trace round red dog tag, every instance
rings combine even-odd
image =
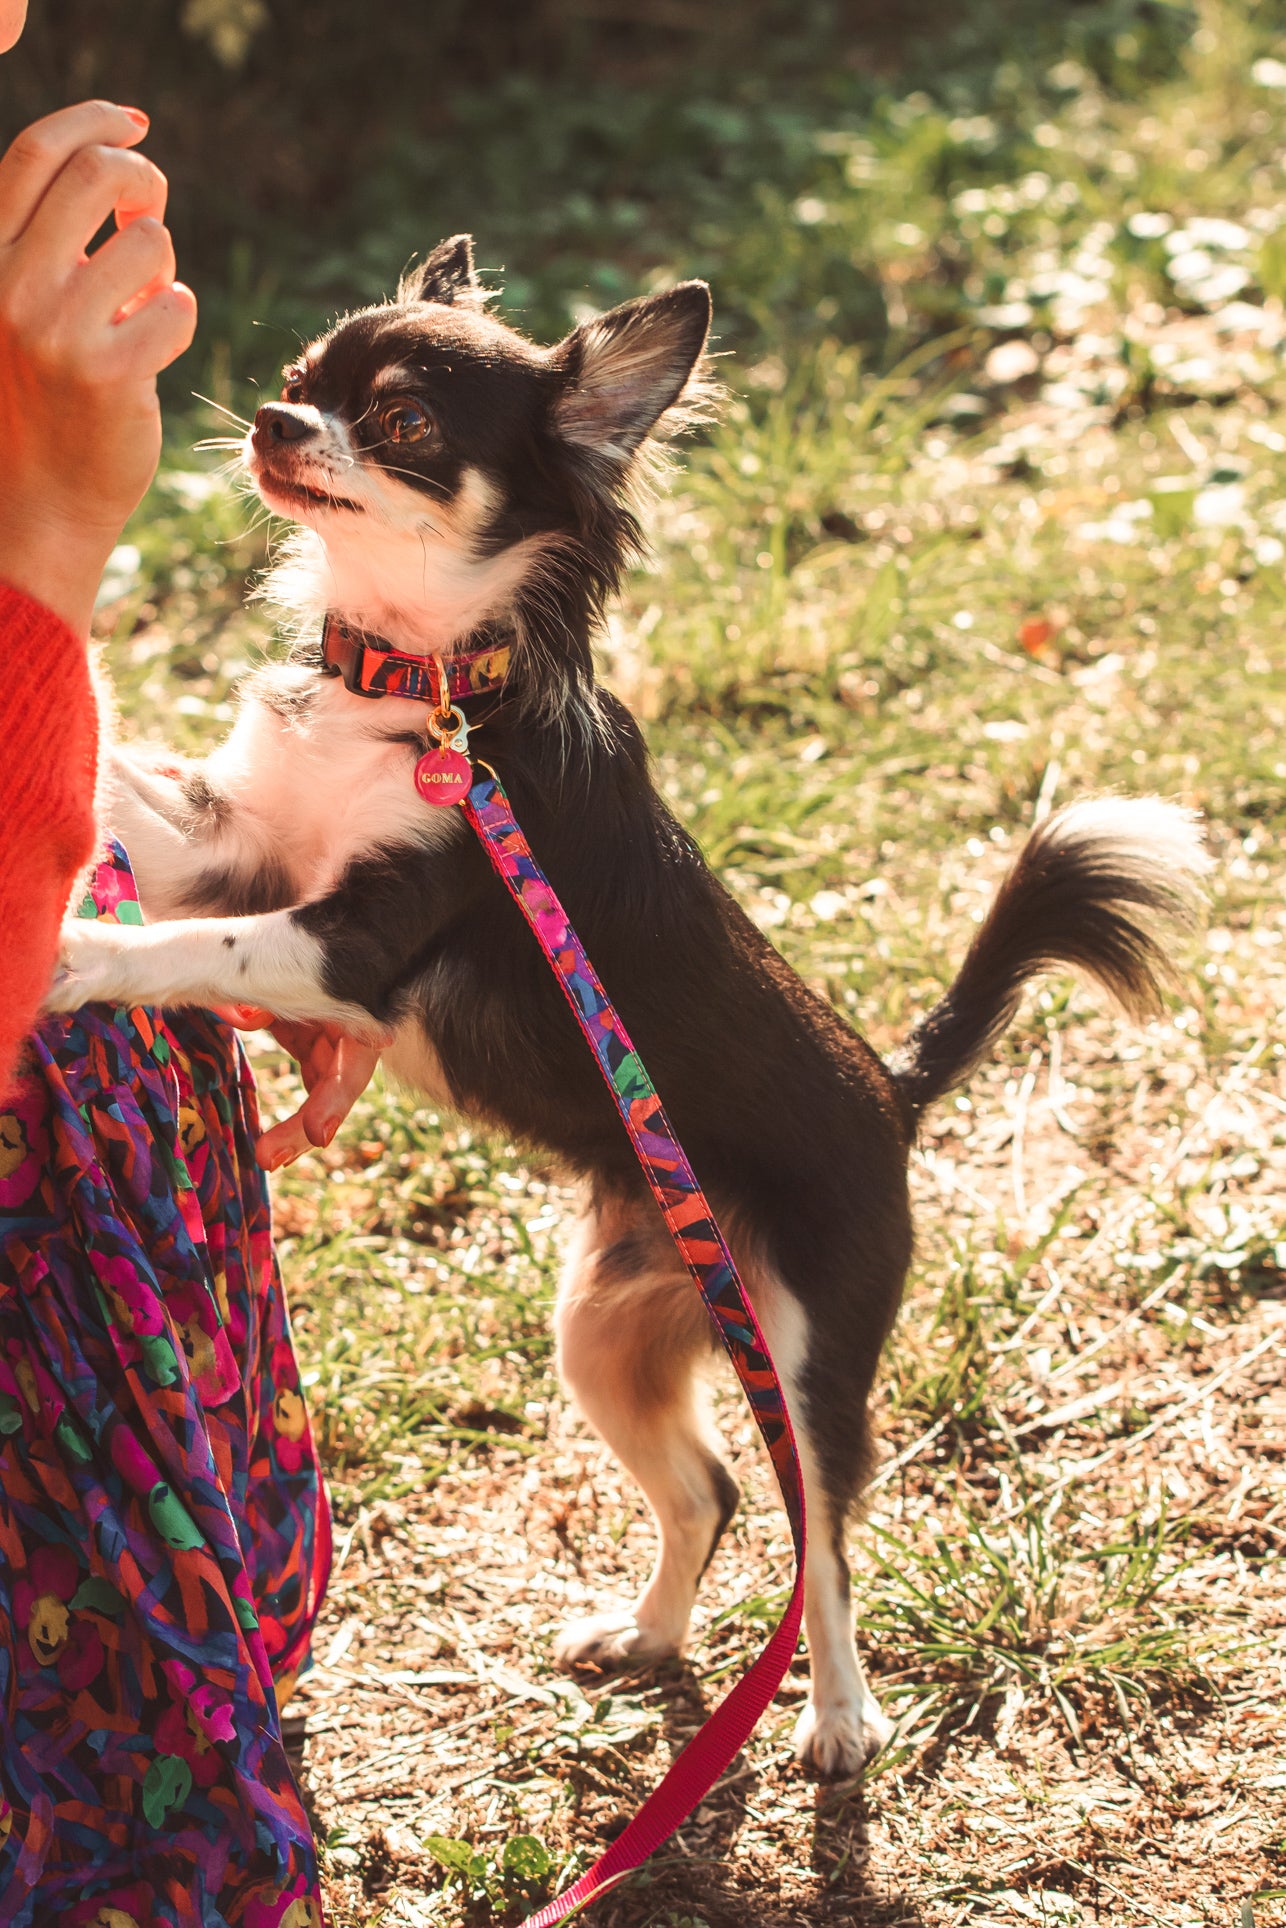
[[[418,792],[427,803],[434,805],[450,805],[462,800],[470,789],[473,775],[472,766],[466,755],[450,747],[440,746],[429,751],[420,758],[415,768],[414,779]]]

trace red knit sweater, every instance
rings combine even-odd
[[[20,1041],[31,1026],[54,969],[59,927],[77,874],[92,855],[95,832],[93,806],[98,736],[96,707],[84,646],[57,616],[23,594],[0,583],[0,1096],[8,1087]]]

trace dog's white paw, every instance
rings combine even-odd
[[[557,1637],[554,1647],[555,1664],[565,1672],[589,1665],[607,1670],[648,1663],[675,1654],[679,1642],[663,1639],[641,1627],[632,1608],[593,1616],[570,1623]]]
[[[96,1002],[121,1003],[123,999],[116,983],[119,972],[119,945],[114,941],[115,927],[84,919],[65,920],[60,933],[58,964],[53,981],[43,1001],[43,1008],[52,1014],[73,1012],[86,1004]]]
[[[889,1740],[893,1726],[869,1692],[862,1700],[842,1701],[820,1708],[810,1699],[797,1722],[794,1737],[794,1753],[801,1765],[827,1780],[855,1777]]]

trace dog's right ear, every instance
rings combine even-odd
[[[481,307],[486,299],[486,293],[478,279],[475,269],[472,236],[460,234],[443,241],[426,256],[423,262],[407,271],[399,284],[398,299],[401,304],[429,303]]]

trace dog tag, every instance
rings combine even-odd
[[[422,798],[431,805],[448,805],[457,803],[469,792],[473,778],[472,764],[466,755],[448,745],[440,745],[425,753],[416,764],[414,775],[415,785]]]

